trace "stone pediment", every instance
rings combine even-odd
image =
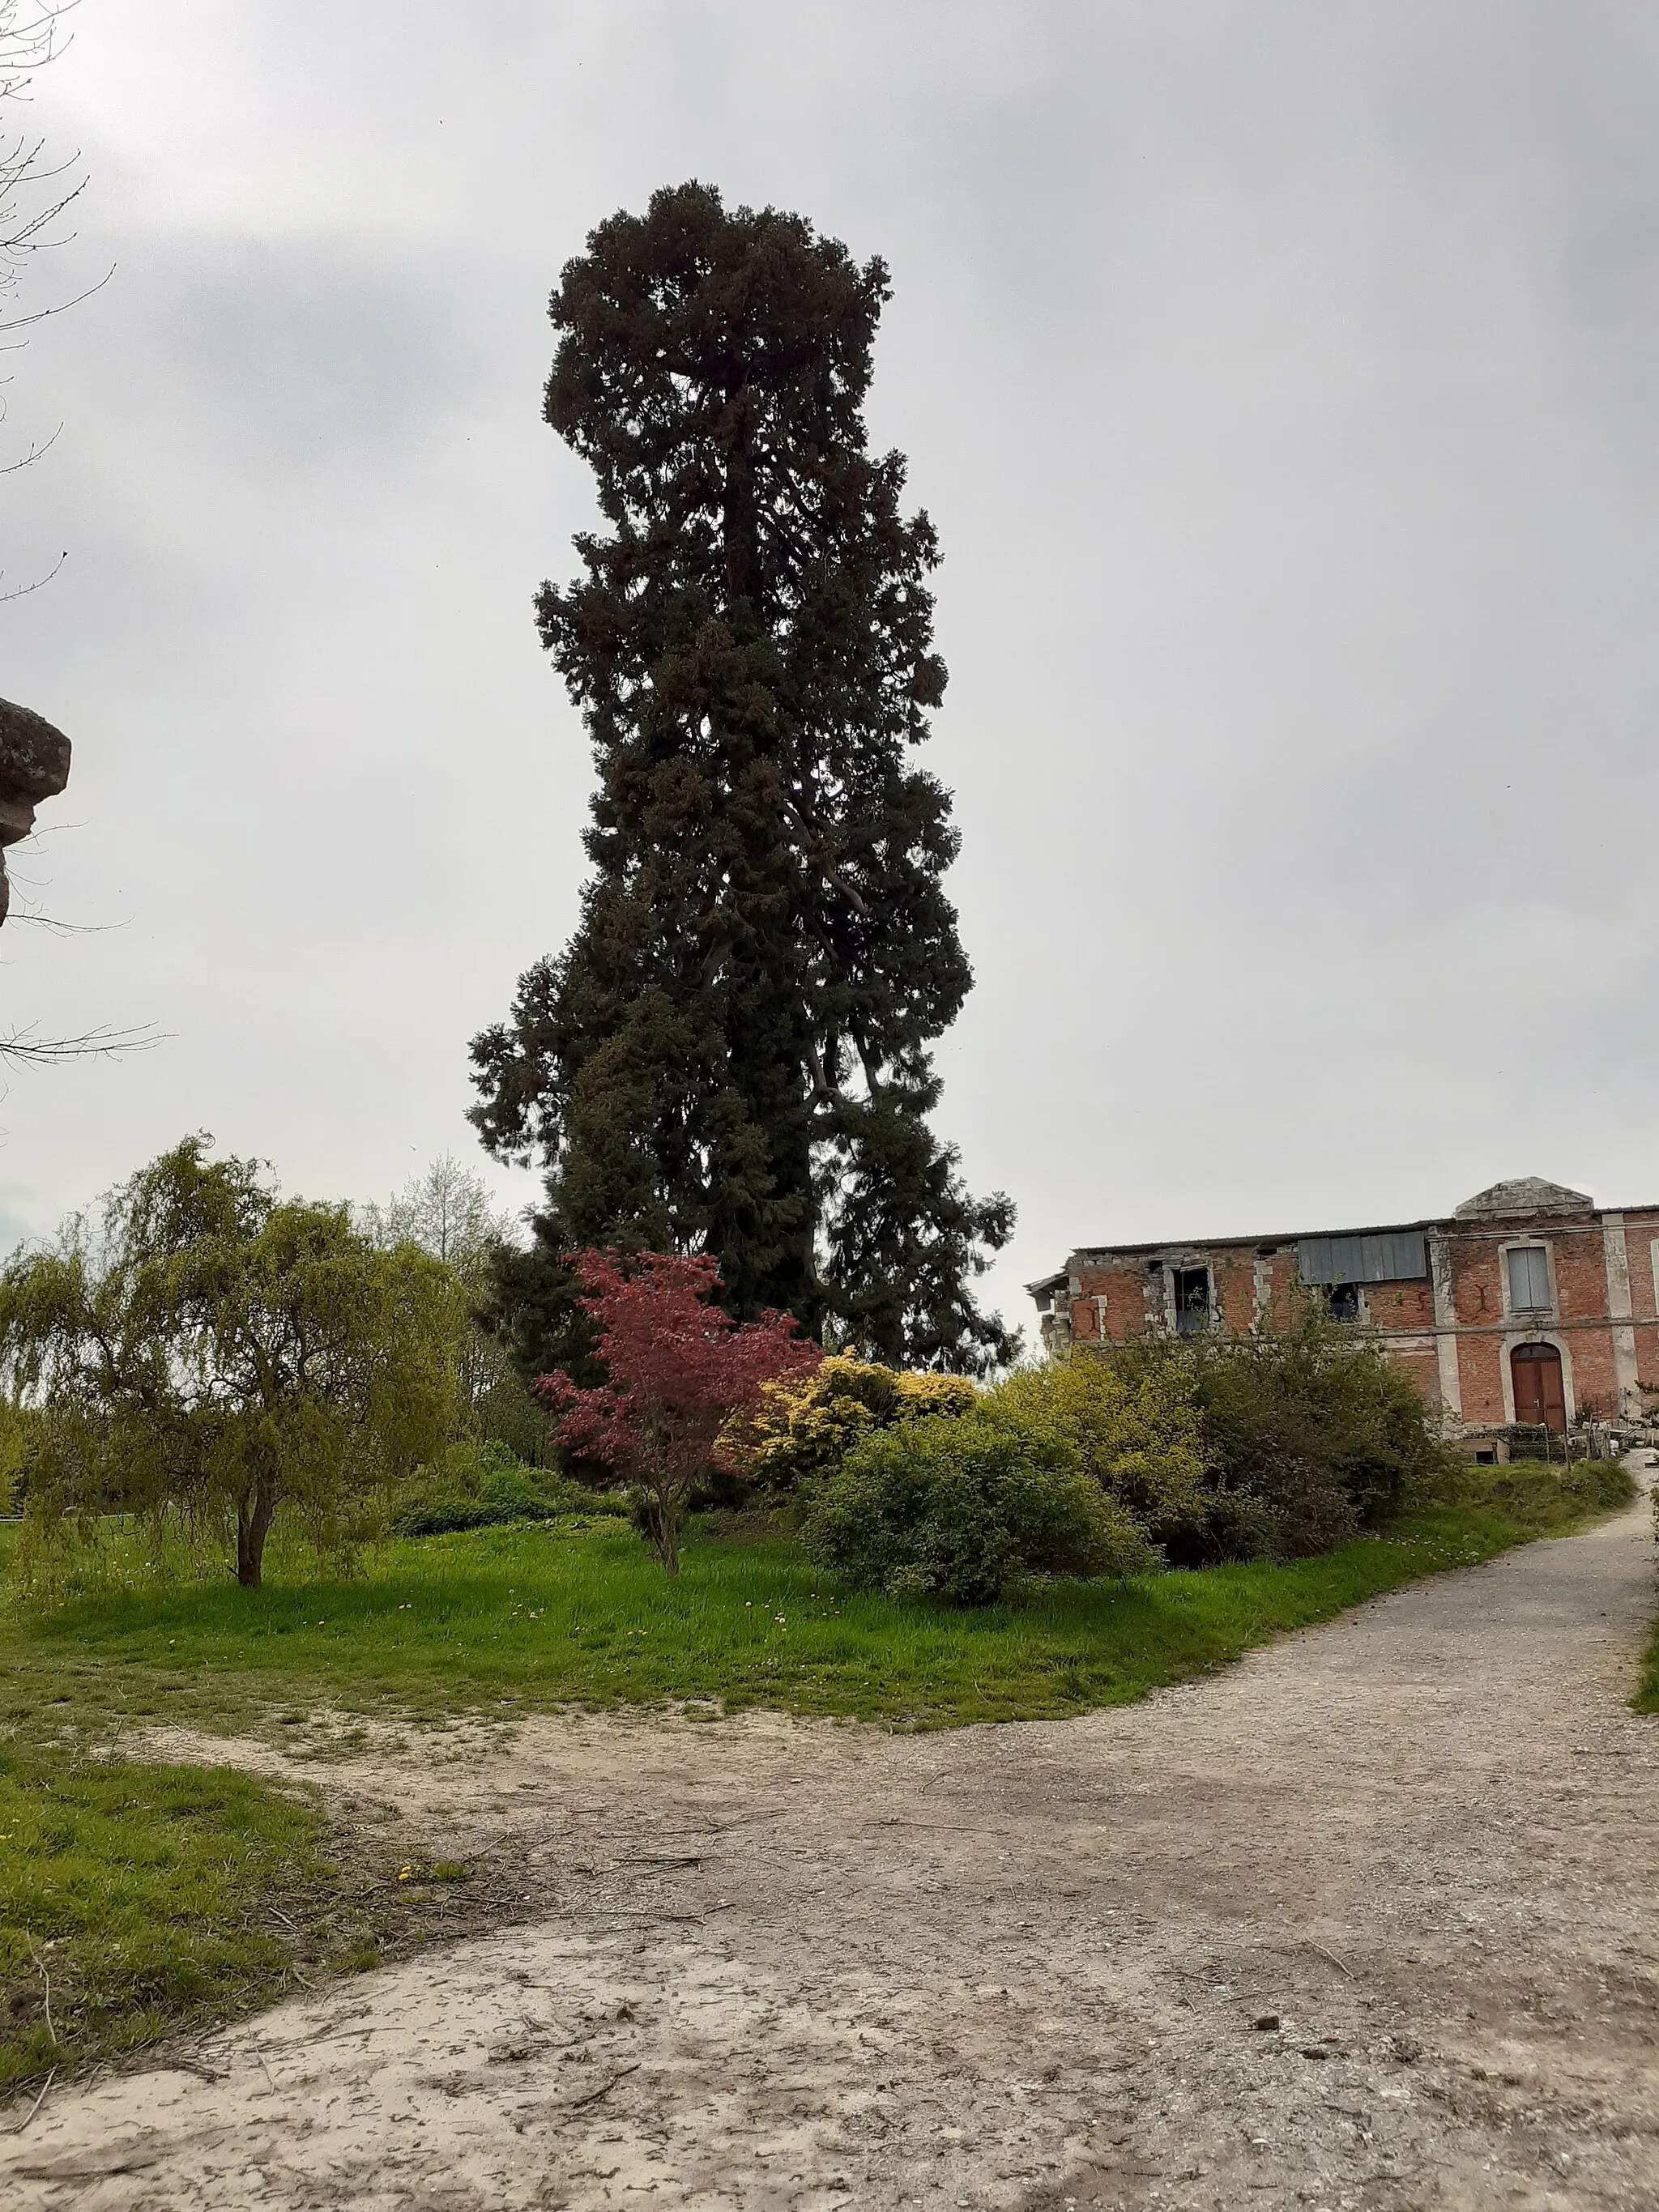
[[[1591,1196],[1534,1176],[1498,1182],[1455,1206],[1455,1217],[1464,1218],[1559,1212],[1583,1212],[1595,1210]]]

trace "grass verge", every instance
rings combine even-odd
[[[1632,1504],[1637,1493],[1635,1480],[1620,1462],[1575,1461],[1570,1467],[1536,1462],[1519,1462],[1505,1467],[1472,1468],[1465,1479],[1465,1501],[1504,1516],[1531,1535],[1567,1534]]]
[[[1637,1711],[1659,1714],[1659,1619],[1656,1619],[1654,1635],[1644,1655],[1641,1683],[1632,1704]],[[1659,1535],[1659,1487],[1656,1487],[1654,1493],[1654,1510],[1656,1520],[1656,1534]]]
[[[0,2086],[131,2050],[193,2018],[222,2017],[268,1999],[284,1985],[290,1953],[270,1915],[274,1898],[319,1878],[319,1814],[234,1772],[114,1762],[0,1751]]]

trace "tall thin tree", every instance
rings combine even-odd
[[[717,191],[696,183],[656,193],[644,217],[619,212],[565,269],[550,310],[559,337],[544,418],[592,468],[606,528],[577,538],[583,574],[568,587],[544,585],[536,605],[542,638],[586,721],[599,778],[586,844],[594,866],[574,939],[523,975],[510,1019],[475,1040],[476,1123],[493,1152],[544,1162],[548,1205],[503,1302],[517,1310],[532,1360],[559,1338],[571,1307],[561,1252],[600,1243],[712,1254],[738,1317],[773,1306],[889,1359],[977,1370],[1007,1354],[1010,1340],[971,1287],[1012,1228],[1007,1199],[974,1200],[928,1120],[940,1093],[929,1048],[958,1012],[972,979],[942,878],[958,847],[946,791],[912,761],[946,684],[932,639],[936,535],[925,513],[903,514],[904,459],[869,453],[863,413],[888,274],[787,212],[726,209]]]

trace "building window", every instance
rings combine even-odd
[[[1525,1248],[1510,1250],[1507,1256],[1510,1310],[1518,1314],[1547,1311],[1551,1306],[1547,1253],[1542,1248]]]
[[[1333,1284],[1328,1290],[1328,1309],[1333,1318],[1342,1322],[1357,1322],[1361,1319],[1360,1292],[1358,1284],[1349,1282]]]
[[[1425,1237],[1420,1231],[1376,1231],[1303,1239],[1298,1247],[1300,1279],[1306,1285],[1326,1285],[1340,1282],[1375,1283],[1425,1279],[1429,1272]]]
[[[1173,1269],[1175,1309],[1177,1331],[1183,1335],[1207,1333],[1211,1318],[1211,1285],[1207,1267]]]

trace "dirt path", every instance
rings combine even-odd
[[[24,2136],[0,2141],[0,2196],[18,2212],[273,2208],[742,2207],[1632,2207],[1659,2205],[1659,1729],[1625,1708],[1653,1598],[1653,1547],[1644,1505],[1595,1531],[1395,1594],[1206,1682],[1085,1719],[913,1737],[763,1717],[710,1726],[613,1719],[526,1723],[507,1750],[415,1751],[318,1774],[386,1808],[434,1856],[507,1845],[533,1920],[321,1991],[211,2039],[196,2055],[219,2078],[160,2069],[52,2095]],[[255,1747],[214,1749],[291,1771]]]

